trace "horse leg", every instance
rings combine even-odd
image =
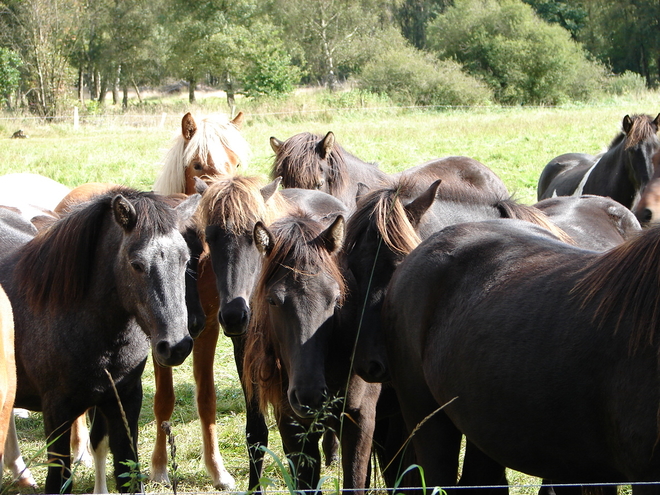
[[[71,486],[66,486],[71,476],[70,434],[72,421],[71,419],[63,419],[67,416],[64,412],[65,408],[57,404],[51,404],[48,408],[44,402],[43,418],[47,444],[48,472],[45,484],[45,493],[54,494],[63,493],[64,488],[66,493],[71,493]]]
[[[507,495],[509,490],[505,467],[493,460],[479,449],[471,442],[467,439],[462,474],[459,483],[460,486],[487,486],[502,485],[501,487],[468,489],[461,489],[460,493],[469,493],[473,491],[475,495],[483,494],[500,495]]]
[[[89,448],[89,430],[88,428],[85,414],[83,414],[73,422],[71,432],[71,447],[73,462],[76,463],[82,463],[88,467],[92,467],[92,457]]]
[[[223,460],[218,447],[215,418],[216,412],[216,395],[213,377],[213,366],[219,330],[219,324],[217,320],[217,310],[209,312],[205,309],[207,316],[205,329],[196,340],[193,350],[193,369],[196,386],[196,396],[198,413],[202,430],[203,452],[203,457],[207,471],[211,477],[215,488],[221,490],[233,490],[235,486],[235,481],[225,468]]]
[[[12,413],[9,423],[9,427],[5,443],[5,447],[3,459],[3,464],[11,471],[14,482],[20,487],[25,488],[29,487],[36,488],[36,483],[30,471],[27,467],[22,457],[18,443],[17,431],[16,430],[14,414]]]
[[[156,434],[156,441],[152,453],[150,479],[156,482],[169,485],[170,481],[168,474],[167,436],[161,426],[164,421],[169,421],[172,415],[174,408],[175,400],[173,384],[172,369],[168,367],[162,367],[153,359],[153,363],[156,388],[153,407],[157,431]]]
[[[138,448],[137,444],[138,428],[138,420],[142,403],[142,387],[140,379],[136,379],[133,383],[127,384],[118,390],[119,398],[119,403],[113,393],[97,407],[103,415],[107,425],[107,432],[109,448],[113,455],[114,476],[117,490],[123,492],[140,493],[144,491],[140,472],[136,471],[138,467]],[[97,448],[102,442],[96,444]],[[95,435],[95,440],[99,439]]]
[[[278,427],[282,440],[283,447],[287,458],[291,461],[292,475],[298,490],[306,490],[318,488],[320,477],[321,457],[318,445],[320,438],[320,433],[310,433],[297,419],[287,415],[279,414],[277,420]]]
[[[346,396],[346,414],[341,418],[343,422],[340,441],[342,448],[343,485],[344,489],[358,489],[357,493],[363,493],[363,489],[368,486],[369,463],[375,425],[376,405],[382,384],[367,383],[355,374],[351,379]]]
[[[108,493],[106,470],[107,455],[109,450],[108,429],[107,423],[105,417],[99,412],[97,408],[92,408],[90,415],[91,421],[90,442],[92,449],[94,459],[95,477],[94,493]]]
[[[234,355],[238,373],[246,402],[246,424],[245,431],[248,450],[249,462],[249,490],[257,489],[261,478],[264,453],[260,446],[268,447],[268,430],[264,416],[260,409],[258,400],[255,396],[248,400],[243,380],[243,367],[245,336],[232,337],[234,349]]]

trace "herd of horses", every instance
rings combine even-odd
[[[191,354],[205,465],[216,489],[234,490],[236,481],[225,468],[217,443],[214,356],[221,329],[231,339],[246,404],[246,439],[250,489],[260,490],[264,449],[268,444],[267,414],[273,413],[298,490],[319,488],[323,453],[328,464],[340,453],[344,488],[362,491],[370,486],[373,453],[388,488],[427,486],[508,493],[506,467],[543,478],[542,493],[571,494],[594,486],[613,494],[617,484],[633,484],[634,494],[660,493],[660,454],[655,453],[660,436],[660,270],[660,230],[653,226],[660,216],[660,116],[625,115],[621,132],[601,155],[570,153],[551,159],[538,180],[538,203],[530,206],[513,200],[499,177],[479,161],[460,156],[441,158],[390,175],[341,148],[332,131],[323,136],[306,133],[269,141],[275,154],[270,181],[246,174],[248,145],[240,133],[243,113],[231,120],[184,115],[180,132],[150,193],[112,184],[84,184],[71,190],[40,176],[30,177],[53,194],[37,191],[34,198],[5,195],[22,173],[0,177],[0,327],[0,450],[19,484],[35,484],[20,456],[11,407],[43,412],[49,464],[44,492],[70,491],[72,462],[84,457],[87,428],[95,467],[95,492],[106,492],[105,457],[112,451],[117,490],[128,490],[122,479],[137,460],[137,427],[142,398],[141,374],[151,354],[156,384],[154,411],[157,426],[170,419],[175,406],[172,370]],[[159,427],[149,469],[152,480],[169,484],[166,435]],[[460,471],[462,437],[467,441]]]

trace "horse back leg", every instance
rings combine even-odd
[[[106,420],[100,412],[95,408],[90,409],[91,426],[90,439],[94,460],[95,476],[94,493],[109,493],[107,483],[106,469],[107,455],[109,450],[108,429]]]
[[[13,481],[21,488],[36,488],[36,483],[29,469],[22,458],[18,442],[14,416],[12,413],[9,423],[8,431],[5,442],[5,448],[3,458],[3,464],[9,469],[12,474]]]
[[[83,414],[73,422],[71,432],[71,448],[73,460],[74,463],[81,463],[88,467],[92,467],[92,457],[89,448],[89,430],[87,425],[86,414]]]
[[[196,340],[193,350],[193,369],[196,386],[196,393],[197,409],[202,430],[203,458],[207,471],[211,477],[215,488],[221,490],[233,490],[235,486],[235,480],[226,469],[218,447],[215,418],[216,414],[216,395],[214,381],[213,366],[217,341],[219,333],[219,324],[217,320],[217,303],[214,311],[205,301],[200,289],[204,310],[207,316],[205,329]]]
[[[153,359],[156,392],[155,390],[153,409],[156,425],[156,439],[151,458],[151,471],[150,476],[151,480],[157,482],[169,485],[170,481],[167,468],[168,459],[167,452],[167,437],[161,426],[163,422],[170,420],[174,409],[175,399],[173,384],[172,369],[167,367],[162,367]]]
[[[48,407],[44,404],[43,418],[47,444],[48,471],[45,484],[45,493],[55,494],[64,492],[71,493],[71,486],[67,484],[71,476],[70,430],[73,420],[65,418],[64,408],[53,404]]]
[[[254,397],[248,399],[243,380],[243,370],[244,348],[245,340],[244,336],[232,337],[235,362],[246,402],[246,423],[245,430],[249,461],[249,483],[248,488],[258,490],[262,472],[264,452],[260,447],[268,447],[268,428],[264,417],[259,406],[258,398]]]

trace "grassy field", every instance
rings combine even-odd
[[[623,115],[660,112],[660,94],[651,93],[635,99],[613,100],[587,106],[568,106],[556,108],[490,108],[436,111],[413,109],[350,109],[307,112],[302,105],[286,114],[254,109],[249,113],[243,133],[252,148],[251,164],[245,173],[267,176],[272,162],[269,136],[283,139],[302,131],[322,133],[332,130],[342,146],[364,160],[376,162],[387,172],[398,171],[436,157],[466,154],[490,167],[502,178],[515,198],[530,205],[536,201],[536,182],[543,167],[554,156],[571,151],[596,153],[604,149],[619,131]],[[90,119],[75,130],[70,118],[49,125],[37,120],[0,117],[0,173],[33,172],[48,176],[71,187],[90,181],[121,183],[142,189],[150,189],[172,137],[179,129],[183,109],[138,116],[127,115]],[[217,351],[215,373],[218,395],[218,417],[220,445],[228,469],[236,477],[239,490],[247,489],[247,460],[243,437],[244,419],[243,399],[234,367],[230,342],[222,339]],[[201,443],[194,403],[194,386],[190,361],[175,370],[177,404],[172,422],[177,446],[179,492],[214,492],[201,461]],[[17,422],[25,458],[34,458],[33,473],[41,485],[47,469],[37,464],[44,462],[42,425],[39,413]],[[147,469],[156,429],[151,410],[154,390],[150,365],[144,378],[145,394],[140,426],[139,452],[143,467]],[[75,474],[76,493],[93,489],[93,470],[80,467]],[[526,486],[538,480],[511,472],[511,481],[517,485],[513,493],[535,493],[537,488]],[[281,456],[277,431],[272,424],[271,446]],[[269,462],[265,475],[276,480],[280,477],[273,462]],[[336,465],[326,473],[331,479],[327,486],[342,475]],[[11,134],[20,128],[30,137],[24,140],[10,139]],[[166,492],[167,488],[148,483],[148,492]],[[189,110],[203,112],[206,108],[194,107]]]

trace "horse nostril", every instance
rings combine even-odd
[[[159,341],[154,348],[157,360],[161,365],[168,366],[176,366],[181,364],[190,353],[193,347],[193,340],[191,336],[186,336],[173,346],[166,340]]]
[[[382,382],[385,380],[387,372],[386,368],[382,362],[378,361],[370,361],[367,367],[366,376],[361,377],[365,380],[371,382]]]
[[[648,208],[644,208],[640,216],[640,221],[643,223],[647,223],[651,221],[653,217],[653,215],[652,211]]]

